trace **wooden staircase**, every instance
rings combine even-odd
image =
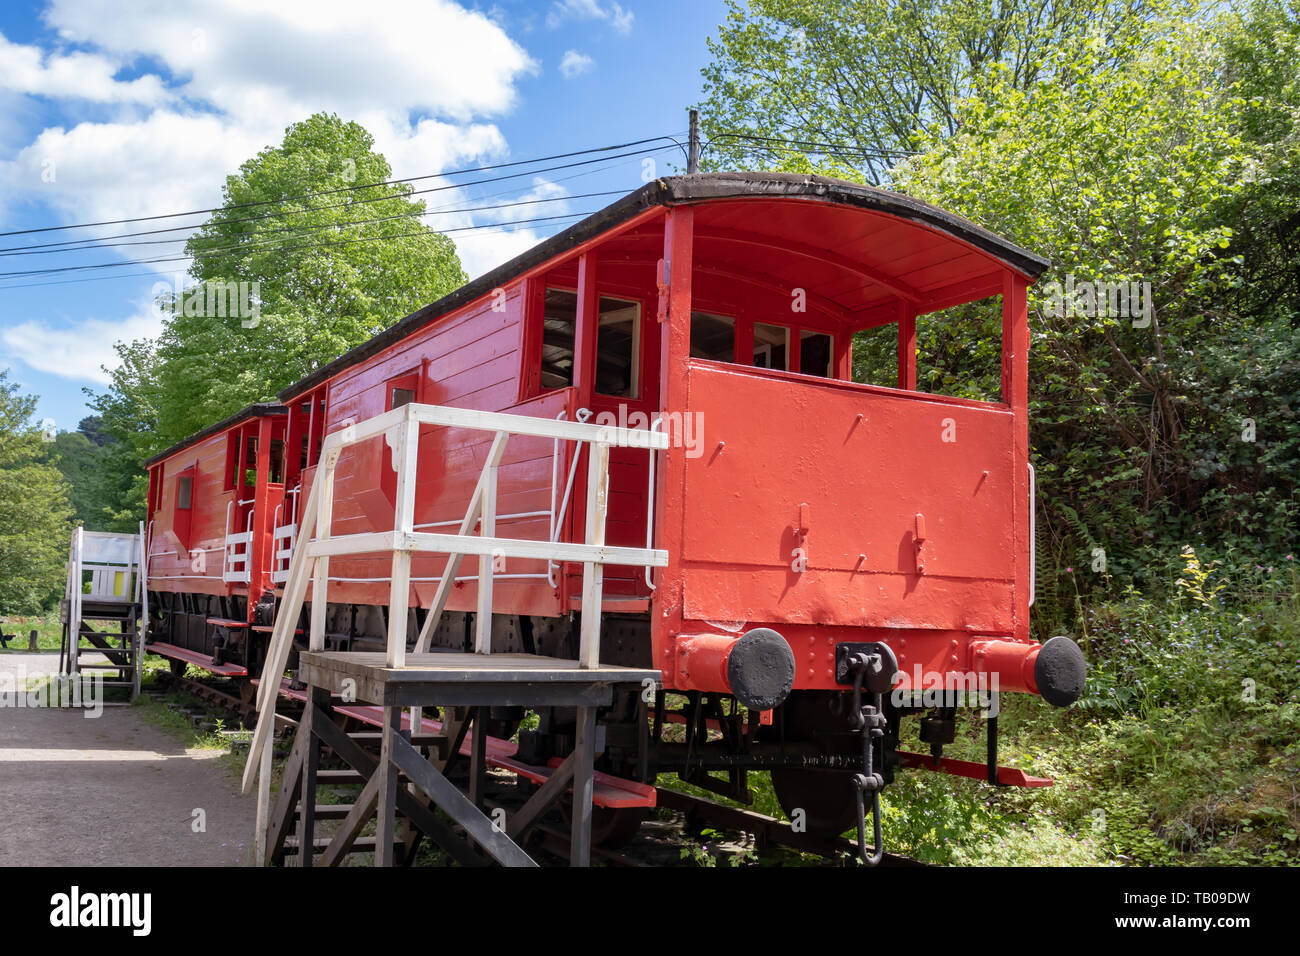
[[[68,677],[94,676],[100,687],[119,687],[128,689],[132,698],[139,694],[147,607],[145,539],[143,524],[138,535],[86,531],[80,526],[73,531],[68,562],[65,595],[61,610],[62,630],[60,673]]]

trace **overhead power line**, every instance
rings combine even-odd
[[[0,278],[21,277],[79,271],[188,261],[192,259],[231,258],[235,254],[248,249],[267,245],[268,243],[237,244],[233,246],[221,247],[191,256],[167,257],[148,259],[124,260],[120,262],[58,267],[49,269],[20,271],[0,273]],[[276,246],[272,251],[293,251],[306,248],[317,248],[350,244],[355,242],[372,241],[411,237],[443,235],[489,228],[500,228],[502,224],[492,223],[474,226],[456,227],[436,232],[422,231],[375,236],[364,236],[351,239],[286,246]],[[593,211],[513,221],[514,225],[580,218],[591,215]]]
[[[102,243],[106,240],[113,240],[180,232],[188,234],[201,227],[193,223],[157,229],[115,233],[107,236],[62,240],[54,242],[20,246],[0,247],[0,253],[23,253],[58,247],[65,247],[72,252],[80,248],[93,248],[93,244]],[[622,168],[641,158],[645,154],[638,152],[628,162],[612,162],[618,157],[604,157],[611,165],[601,168],[586,169],[568,176],[552,177],[548,182],[558,184],[593,175],[613,169]],[[530,183],[514,186],[478,197],[481,201],[514,194],[532,187]],[[277,213],[267,216],[244,219],[222,220],[223,224],[274,218],[283,213]],[[293,212],[309,212],[321,208],[337,208],[331,207],[311,207]],[[649,152],[658,152],[672,147],[663,147]],[[392,196],[382,199],[398,199],[403,197]],[[547,170],[533,170],[532,172],[542,172]],[[345,206],[350,203],[337,204]],[[466,186],[475,184],[460,184]]]
[[[116,225],[209,214],[226,210],[274,205],[340,193],[438,178],[528,165],[595,153],[611,152],[667,139],[673,143],[672,147],[664,146],[659,149],[679,147],[672,135],[664,135],[639,140],[499,164],[479,166],[403,178],[316,191],[288,197],[164,214],[0,232],[0,237]],[[410,195],[438,191],[431,189],[356,201],[364,202],[403,198]],[[494,177],[478,182],[490,182],[530,175],[547,169],[527,171],[510,176]],[[471,182],[440,187],[438,189],[457,188],[478,183]],[[571,168],[584,163],[557,165],[548,169]],[[316,208],[335,208],[334,205]],[[587,162],[600,162],[598,158]]]
[[[476,206],[453,208],[442,208],[421,212],[407,212],[390,216],[323,224],[309,227],[287,226],[258,232],[254,236],[259,237],[274,233],[288,232],[294,235],[302,235],[317,231],[392,221],[400,219],[489,211],[528,205],[625,194],[626,190],[608,190],[599,192],[567,195]],[[66,248],[48,248],[16,250],[0,250],[0,257],[76,252],[126,246],[159,245],[190,241],[189,235],[165,239],[145,240],[121,242],[102,242],[96,241],[92,244]]]

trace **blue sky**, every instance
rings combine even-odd
[[[399,178],[533,157],[686,131],[686,108],[700,98],[700,69],[707,61],[706,41],[726,15],[724,0],[499,0],[491,5],[440,0],[88,0],[0,5],[0,233],[167,213],[217,206],[224,177],[260,148],[280,142],[285,125],[323,109],[367,126]],[[0,278],[0,366],[39,400],[38,417],[70,430],[87,411],[83,387],[102,388],[114,341],[154,336],[161,320],[150,304],[157,283],[178,281],[179,263]],[[436,194],[429,208],[500,202],[637,188],[648,158],[661,174],[683,164],[681,151],[647,148],[628,159]],[[459,214],[425,220],[440,227],[487,226],[455,237],[468,273],[477,275],[568,224],[513,225],[508,220],[593,211],[615,197],[558,201],[489,213]],[[0,257],[0,273],[112,262],[174,252],[180,244]],[[148,223],[0,237],[4,248],[158,228]],[[160,225],[199,225],[200,215]]]

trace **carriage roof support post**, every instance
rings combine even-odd
[[[685,414],[687,406],[687,366],[689,358],[694,234],[694,207],[676,206],[669,208],[665,216],[663,258],[660,265],[658,315],[660,323],[660,412]],[[662,467],[656,474],[655,545],[669,554],[666,572],[659,577],[653,603],[656,637],[652,642],[657,657],[652,659],[652,665],[662,670],[666,683],[675,664],[668,640],[682,631],[681,562],[684,506],[681,476],[684,472],[686,448],[681,434],[672,435],[671,417],[664,424],[669,436]]]
[[[593,251],[578,256],[578,271],[577,312],[575,332],[575,350],[573,372],[573,385],[577,392],[578,407],[590,407],[595,387],[596,361],[599,314],[598,293],[596,285],[596,261]]]
[[[1030,344],[1027,302],[1027,279],[1007,269],[1003,274],[1002,299],[1003,321],[1002,377],[1001,386],[1002,400],[1013,412],[1013,489],[1012,552],[1014,556],[1015,599],[1013,605],[1015,639],[1023,641],[1030,640],[1028,610],[1031,599],[1030,537],[1032,500],[1029,479],[1028,390],[1028,352]]]
[[[898,320],[898,331],[897,388],[913,391],[917,388],[917,310],[915,305],[901,298],[897,300]]]
[[[271,543],[267,534],[269,503],[270,465],[273,420],[269,415],[258,418],[258,429],[256,467],[256,482],[253,492],[253,535],[246,547],[246,564],[249,574],[248,600],[245,615],[249,621],[253,620],[254,608],[263,590],[269,586]]]

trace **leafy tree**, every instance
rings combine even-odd
[[[31,422],[37,399],[19,394],[17,385],[9,381],[7,371],[0,370],[0,613],[34,613],[58,597],[63,579],[72,513],[67,500],[67,487],[57,468],[50,461],[49,445]]]
[[[81,419],[78,425],[78,431],[84,435],[92,445],[101,447],[114,440],[104,429],[103,420],[98,416],[86,416]]]
[[[722,169],[776,168],[802,171],[805,153],[818,148],[823,171],[858,170],[869,183],[886,182],[889,168],[912,151],[913,137],[923,129],[951,136],[958,130],[961,99],[979,89],[990,75],[1012,88],[1026,90],[1055,72],[1057,55],[1084,37],[1098,36],[1104,49],[1119,48],[1140,29],[1162,0],[753,0],[728,0],[728,18],[708,44],[713,61],[704,68],[703,130],[709,141],[705,164]],[[768,141],[763,139],[798,140],[808,147]]]
[[[929,133],[919,154],[892,171],[898,187],[961,213],[1050,257],[1054,267],[1039,281],[1032,303],[1033,437],[1048,520],[1045,524],[1062,567],[1089,568],[1094,547],[1105,548],[1113,579],[1144,581],[1175,564],[1183,544],[1208,539],[1249,556],[1295,549],[1299,514],[1300,424],[1295,416],[1300,389],[1295,301],[1293,270],[1265,268],[1284,261],[1294,232],[1294,111],[1268,107],[1269,97],[1294,88],[1260,89],[1257,78],[1295,72],[1294,17],[1285,42],[1232,16],[1155,23],[1115,67],[1115,53],[1094,40],[1075,46],[1056,73],[1025,91],[1012,82],[995,82],[960,106],[958,134]],[[1052,309],[1044,294],[1071,275],[1082,281],[1150,282],[1154,307],[1148,320]],[[1254,218],[1252,232],[1240,237],[1237,223]]]
[[[466,278],[450,238],[432,231],[420,218],[425,203],[409,198],[410,184],[350,187],[389,180],[392,170],[361,125],[320,113],[288,128],[282,144],[262,151],[226,180],[223,204],[186,244],[199,292],[166,293],[159,299],[170,313],[157,341],[119,344],[120,367],[112,372],[111,389],[91,402],[103,419],[104,429],[143,458],[255,401],[273,399],[276,392],[425,304],[460,286]],[[250,303],[258,314],[232,314],[231,303],[222,299],[225,315],[213,315],[206,292],[242,282],[258,284]],[[137,501],[143,503],[143,484],[136,485]]]
[[[80,421],[78,431],[59,433],[52,442],[55,461],[69,488],[69,499],[76,521],[92,530],[133,532],[137,530],[138,512],[133,494],[134,474],[139,469],[125,459],[134,452],[124,448],[104,430],[102,418],[88,415]]]
[[[960,39],[962,23],[993,28],[984,3],[939,3],[918,15],[908,3],[757,0],[723,26],[709,67],[705,127],[847,144],[843,151],[767,151],[752,143],[717,147],[713,159],[877,181],[948,208],[1051,258],[1052,265],[1031,293],[1031,430],[1042,502],[1038,618],[1054,626],[1089,589],[1158,583],[1176,573],[1183,545],[1206,543],[1237,566],[1294,551],[1300,540],[1300,318],[1300,162],[1300,25],[1296,0],[1254,0],[1234,5],[1077,5],[1037,20],[1071,40],[1043,45],[1021,30],[983,47]],[[920,387],[981,398],[997,395],[1000,323],[971,307],[918,325]],[[1151,319],[1055,309],[1046,295],[1068,279],[1151,284]],[[894,364],[892,336],[865,334],[855,340],[855,372],[864,380],[887,380]],[[778,53],[796,28],[807,36],[803,55],[785,64]],[[896,164],[856,149],[881,146],[912,154]],[[1107,575],[1090,573],[1095,548],[1105,548]],[[1003,4],[996,20],[1024,15],[1024,4]],[[898,32],[925,15],[928,30]],[[885,54],[900,56],[891,70],[877,68]]]

